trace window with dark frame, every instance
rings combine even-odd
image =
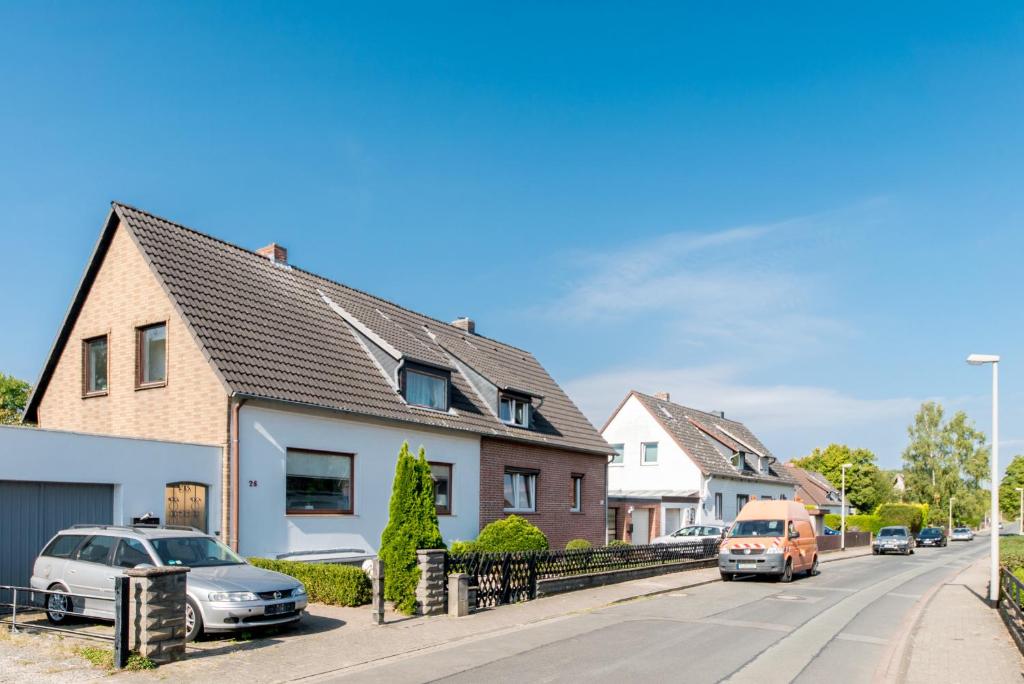
[[[511,512],[536,512],[536,491],[537,471],[522,471],[510,469],[505,469],[503,486],[504,494],[504,510]]]
[[[288,449],[286,456],[286,514],[353,514],[353,494],[354,490],[353,455],[312,450]]]
[[[167,355],[167,336],[166,323],[162,322],[136,328],[136,387],[140,388],[162,386],[166,384]]]
[[[723,511],[723,494],[720,492],[714,494],[714,514],[716,520],[724,520]]]
[[[583,474],[573,474],[571,478],[572,487],[571,494],[571,512],[582,512],[582,490]]]
[[[404,381],[404,395],[407,402],[412,405],[443,411],[448,411],[448,376],[426,372],[418,369],[407,368],[403,371]]]
[[[94,395],[106,394],[108,390],[108,337],[104,335],[85,340],[83,344],[83,394],[87,396]]]
[[[736,495],[736,513],[738,516],[742,509],[749,501],[749,495],[741,494]]]
[[[606,539],[609,541],[613,540],[617,538],[617,513],[618,509],[615,507],[608,507],[606,513]]]
[[[437,515],[451,515],[452,505],[452,465],[448,463],[429,462],[433,484],[433,489],[436,511]]]

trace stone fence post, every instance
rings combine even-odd
[[[182,659],[185,654],[185,640],[186,578],[190,568],[177,566],[129,569],[124,572],[131,580],[131,596],[129,626],[129,641],[132,649],[160,664]]]
[[[469,582],[470,576],[465,573],[453,573],[448,576],[448,615],[452,617],[462,617],[470,614],[470,600]]]
[[[416,591],[417,609],[417,614],[424,615],[437,615],[446,613],[445,591],[447,579],[445,573],[445,563],[446,549],[426,549],[417,551],[417,558],[420,576]]]

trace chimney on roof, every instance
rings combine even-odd
[[[275,243],[270,243],[270,244],[256,250],[256,253],[267,258],[272,262],[276,264],[287,264],[287,249],[284,247]]]
[[[466,317],[461,317],[451,322],[451,324],[455,327],[463,330],[470,334],[475,334],[475,322],[473,319]]]
[[[658,399],[665,401],[670,401],[670,392],[658,392],[653,395]]]
[[[717,411],[712,411],[712,414],[717,416],[723,419],[725,418],[725,412],[722,410],[715,410]]]

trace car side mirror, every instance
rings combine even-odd
[[[790,539],[798,539],[800,536],[798,532],[791,532],[788,537]]]

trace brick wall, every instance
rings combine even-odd
[[[124,436],[217,444],[225,444],[227,440],[227,394],[218,379],[131,238],[122,227],[118,227],[39,406],[38,417],[40,427]],[[167,321],[167,386],[135,390],[136,326]],[[83,399],[82,368],[82,344],[84,339],[104,334],[108,336],[108,394]]]
[[[548,537],[551,548],[561,550],[570,539],[583,538],[596,545],[604,545],[605,523],[605,468],[608,457],[601,455],[590,455],[564,450],[523,444],[484,437],[481,441],[480,499],[480,528],[493,521],[505,517],[503,482],[506,467],[538,470],[535,513],[518,513],[539,527]],[[582,474],[582,513],[572,513],[572,474]]]

